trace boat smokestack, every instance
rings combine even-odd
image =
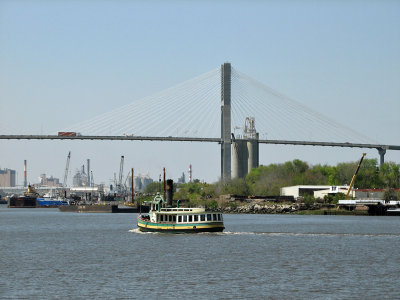
[[[166,182],[166,197],[167,207],[172,207],[173,193],[173,181],[172,179],[168,179]]]
[[[24,187],[27,187],[27,160],[24,160]]]
[[[193,182],[192,181],[192,166],[193,165],[189,164],[189,171],[188,169],[189,177],[189,183]]]

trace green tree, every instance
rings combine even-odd
[[[388,162],[390,163],[385,163],[380,167],[379,172],[380,177],[384,187],[391,188],[396,188],[396,189],[400,188],[400,165],[396,164],[392,162]]]
[[[162,185],[158,182],[152,182],[148,184],[144,190],[145,193],[154,193],[162,191]]]
[[[308,207],[309,207],[315,203],[315,199],[313,195],[308,195],[310,194],[306,195],[305,195],[303,199],[303,203]]]
[[[383,188],[384,184],[379,175],[379,172],[377,172],[377,159],[364,159],[356,178],[354,185],[355,187],[360,188]],[[355,172],[356,168],[354,171]]]
[[[384,193],[384,196],[383,197],[386,202],[390,201],[394,201],[398,200],[398,196],[396,192],[391,188],[387,188]]]
[[[245,179],[239,178],[241,179],[233,179],[228,181],[227,183],[222,186],[222,193],[225,194],[232,194],[234,195],[245,196],[249,195],[249,189]]]

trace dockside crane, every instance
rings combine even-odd
[[[120,166],[119,177],[118,184],[119,188],[119,192],[121,192],[121,194],[123,190],[122,187],[123,170],[124,164],[124,156],[121,156]]]
[[[347,191],[345,198],[348,199],[349,197],[350,192],[352,187],[354,184],[356,177],[361,165],[366,154],[367,153],[363,153],[361,158],[359,162],[356,170],[353,176]]]
[[[66,188],[68,173],[70,161],[71,153],[71,151],[69,151],[66,162],[66,164],[64,176],[63,183],[63,187]]]

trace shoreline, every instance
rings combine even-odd
[[[315,204],[308,206],[302,203],[282,204],[267,204],[263,205],[257,204],[239,205],[233,204],[235,205],[225,206],[221,206],[214,210],[226,214],[283,214],[306,215],[348,215],[369,216],[368,209],[356,210],[351,210],[339,209],[336,205],[330,204]]]

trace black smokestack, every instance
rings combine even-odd
[[[173,192],[173,181],[172,179],[168,179],[166,182],[166,196],[167,206],[171,207],[172,206]]]

